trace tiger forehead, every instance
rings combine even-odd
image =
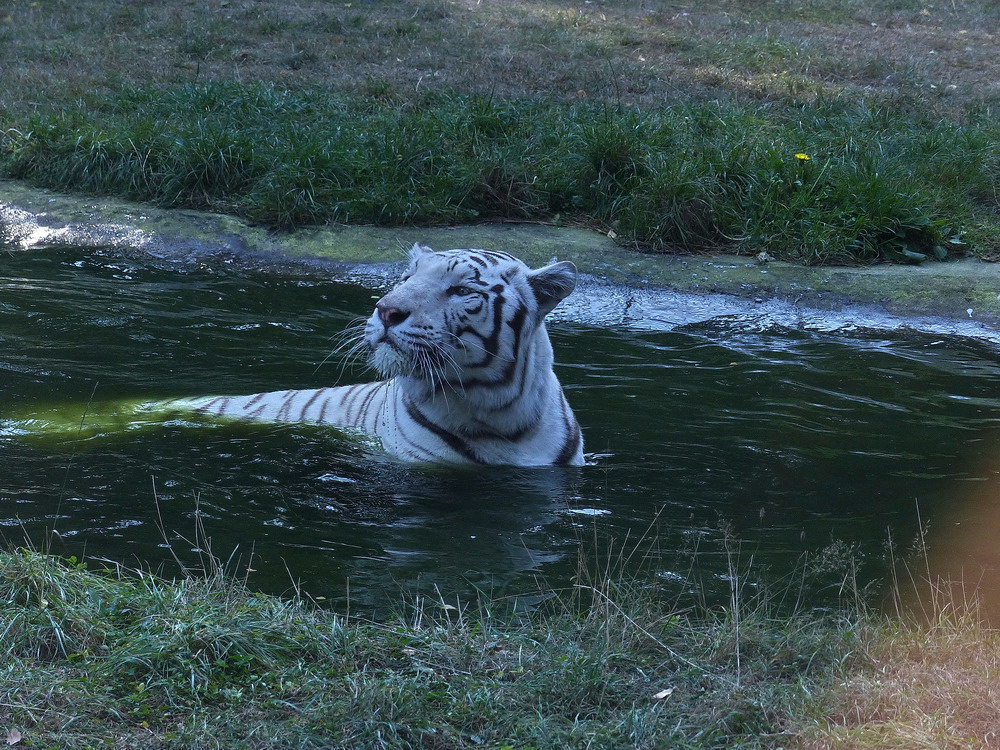
[[[472,282],[486,284],[501,280],[508,283],[519,273],[527,269],[521,261],[506,253],[499,251],[442,251],[417,258],[412,269],[412,273],[435,274],[453,281]]]

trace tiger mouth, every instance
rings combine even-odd
[[[403,340],[399,341],[388,335],[381,335],[370,347],[370,361],[375,368],[387,376],[404,375],[424,379],[439,380],[444,376],[449,357],[437,347]]]

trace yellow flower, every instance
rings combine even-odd
[[[808,161],[812,159],[808,154],[804,153],[794,153],[795,158],[801,161]]]

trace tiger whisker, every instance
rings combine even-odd
[[[437,379],[441,385],[440,389],[443,393],[445,384],[455,393],[459,392],[452,380],[447,377],[446,369],[449,368],[456,372],[461,372],[461,367],[450,351],[437,344],[435,344],[428,348],[428,353],[432,354],[433,358],[431,362],[435,367]],[[464,385],[461,392],[464,394]]]
[[[449,366],[455,371],[460,373],[461,369],[460,365],[451,354],[441,350],[443,382],[448,385],[451,390],[455,393],[464,396],[466,392],[464,383],[460,378],[458,381],[458,386],[457,388],[454,381],[446,377],[443,373],[445,365]]]
[[[446,406],[448,406],[447,394],[443,386],[447,382],[444,378],[440,365],[435,359],[429,356],[429,352],[425,352],[425,358],[424,367],[429,376],[432,392],[440,392],[445,402]]]
[[[364,334],[367,318],[357,318],[332,338],[340,340],[315,368],[313,374],[317,373],[332,357],[340,355],[341,365],[338,373],[337,382],[343,377],[347,367],[361,359],[361,354],[367,351],[367,344],[364,338]],[[366,369],[369,364],[365,362]]]
[[[458,341],[462,348],[467,349],[475,349],[485,354],[489,353],[485,346],[476,342],[470,342],[463,339],[456,334],[450,331],[442,331]],[[516,357],[507,357],[503,356],[498,353],[493,353],[492,357],[498,361],[505,362],[511,362],[515,361]]]

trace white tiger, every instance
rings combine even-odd
[[[410,251],[410,263],[399,284],[377,302],[363,332],[371,366],[388,379],[377,382],[326,388],[174,400],[163,405],[196,410],[203,414],[279,422],[301,421],[359,428],[378,437],[387,452],[405,460],[533,466],[583,464],[582,432],[553,370],[553,353],[543,318],[576,286],[576,268],[571,262],[559,262],[534,270],[507,252],[460,249],[438,252],[418,244]]]

